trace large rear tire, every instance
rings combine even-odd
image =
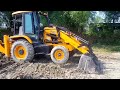
[[[63,46],[57,46],[53,48],[51,52],[51,58],[54,63],[59,64],[63,64],[67,62],[69,58],[69,51]]]
[[[21,39],[16,41],[12,44],[11,52],[11,56],[14,61],[18,63],[22,63],[30,61],[34,58],[34,50],[33,45],[28,42],[28,41]]]

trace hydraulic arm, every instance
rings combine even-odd
[[[64,40],[66,44],[67,43],[68,43],[78,50],[84,54],[89,53],[89,48],[83,44],[83,42],[88,43],[87,41],[83,39],[72,33],[70,36],[68,33],[67,33],[63,31],[60,31],[60,38]]]

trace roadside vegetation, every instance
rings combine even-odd
[[[100,50],[100,48],[103,50],[111,52],[117,51],[118,53],[120,50],[120,25],[119,21],[120,13],[119,11],[99,11],[105,14],[105,18],[104,19],[98,16],[96,16],[96,11],[41,11],[46,13],[48,13],[52,24],[68,28],[70,30],[80,36],[84,38],[89,41],[90,41],[90,43],[94,45],[94,49],[96,49]],[[10,27],[10,25],[9,21],[11,21],[11,13],[15,11],[1,11],[0,14],[0,25],[2,22],[6,22],[7,26]],[[10,29],[8,30],[0,29],[0,39],[2,39],[3,35],[6,34],[10,34]],[[43,24],[46,24],[45,18],[40,17],[42,18],[41,20]]]

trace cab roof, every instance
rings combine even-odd
[[[13,12],[12,15],[12,16],[15,15],[22,13],[31,12],[33,11],[15,11],[17,12]]]

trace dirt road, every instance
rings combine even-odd
[[[4,65],[0,66],[0,79],[120,79],[120,53],[105,53],[95,52],[95,53],[100,61],[101,61],[104,66],[104,67],[101,65],[103,68],[103,74],[84,74],[76,69],[77,65],[79,61],[79,55],[75,55],[72,59],[68,61],[68,63],[62,66],[57,65],[55,64],[50,60],[43,58],[35,60],[33,61],[35,62],[22,64],[20,66],[19,64],[9,61],[11,62],[4,62],[4,60],[2,60]]]

